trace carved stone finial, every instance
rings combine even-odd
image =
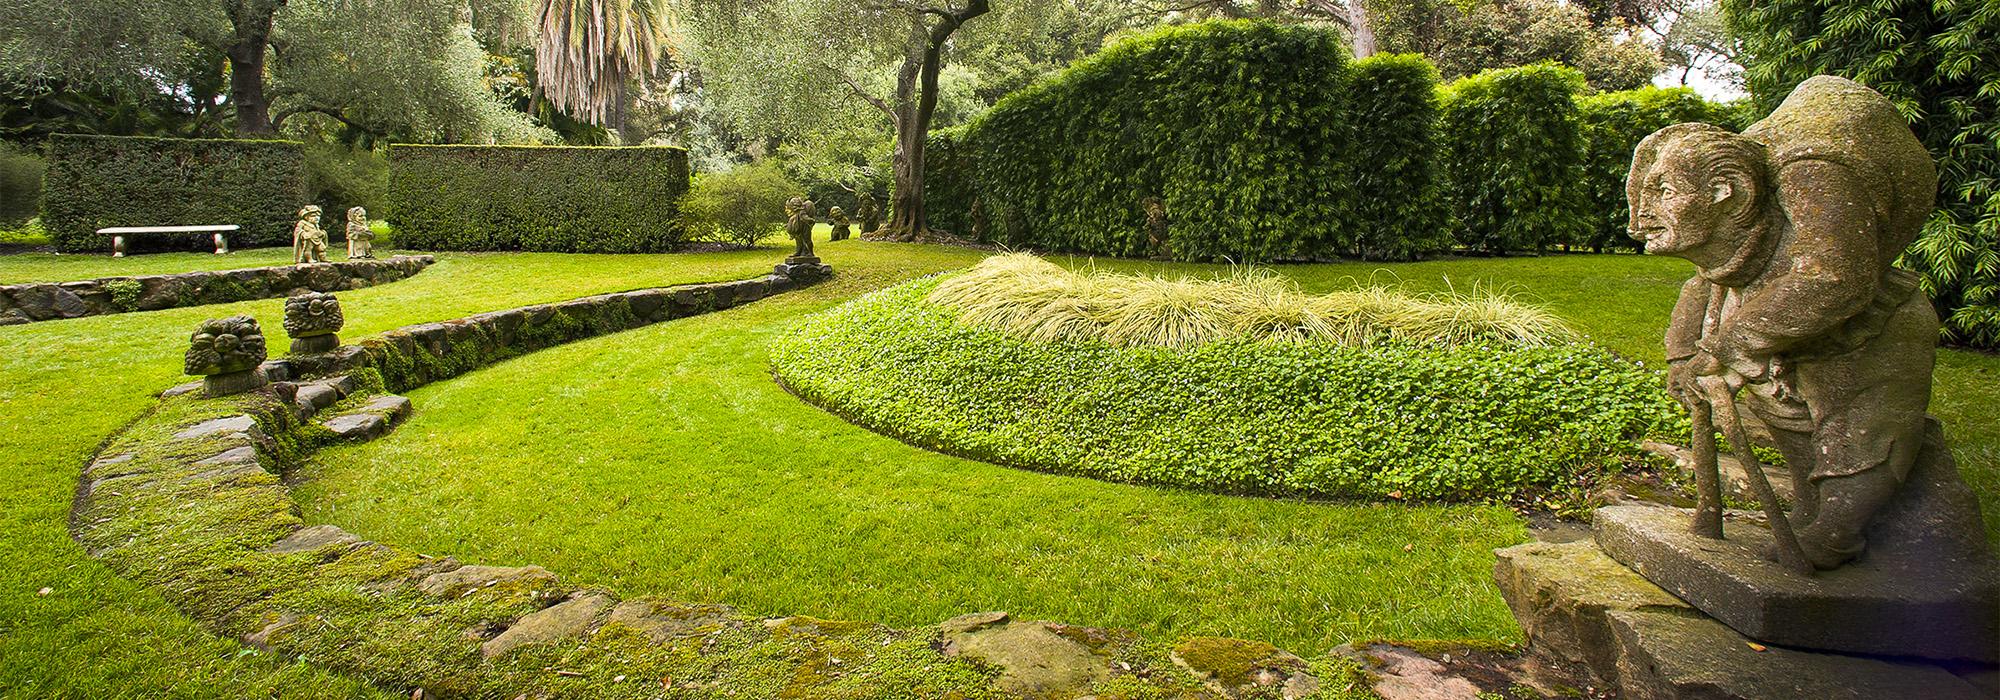
[[[338,347],[339,341],[336,334],[344,324],[344,316],[339,300],[331,293],[310,292],[286,298],[284,326],[288,335],[292,338],[291,352],[295,354],[306,354],[326,352]]]
[[[204,376],[208,396],[220,396],[241,393],[262,387],[267,382],[257,368],[267,357],[266,341],[257,322],[248,315],[204,321],[190,339],[190,346],[185,355],[185,370],[187,374]]]

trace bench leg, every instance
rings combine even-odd
[[[113,258],[124,257],[126,252],[126,243],[123,235],[113,237]]]
[[[225,254],[229,253],[228,245],[225,236],[220,233],[213,234],[213,239],[215,246],[215,254]]]

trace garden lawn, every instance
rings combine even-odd
[[[69,536],[66,521],[81,468],[102,441],[150,407],[157,391],[185,381],[180,369],[188,336],[201,319],[249,312],[261,320],[273,348],[284,348],[281,299],[0,327],[0,448],[0,698],[48,698],[377,697],[369,687],[298,664],[282,664],[200,630],[151,592],[124,581],[86,554]],[[765,272],[784,255],[774,248],[759,251],[685,256],[486,255],[446,254],[422,275],[392,284],[342,293],[350,339],[413,323],[454,318],[488,310],[641,287],[740,278]],[[61,278],[232,267],[287,263],[291,251],[266,249],[227,255],[98,256],[0,255],[0,280]]]
[[[1084,624],[1123,624],[1151,632],[1203,630],[1263,639],[1309,654],[1348,636],[1517,636],[1489,580],[1491,548],[1520,539],[1520,524],[1502,509],[1328,505],[1203,495],[1020,472],[928,454],[851,427],[777,392],[764,365],[763,344],[802,314],[926,272],[969,265],[980,256],[963,250],[850,242],[821,249],[841,273],[833,283],[732,310],[545,351],[415,392],[416,417],[384,442],[323,452],[305,489],[308,517],[423,551],[489,564],[540,563],[577,582],[611,583],[627,594],[662,593],[776,614],[803,613],[922,625],[968,610],[997,608]],[[153,392],[176,383],[186,336],[201,318],[248,312],[261,318],[279,348],[281,299],[0,327],[0,542],[0,697],[381,697],[378,692],[301,664],[281,664],[200,631],[150,592],[120,580],[68,539],[65,520],[79,470],[99,442],[151,405]],[[343,294],[350,340],[397,326],[620,289],[745,277],[768,270],[784,253],[768,249],[744,253],[649,256],[451,254],[414,279]],[[1387,265],[1413,286],[1503,284],[1549,305],[1615,351],[1658,365],[1660,332],[1687,267],[1681,262],[1619,255]],[[1941,354],[1935,410],[1948,424],[1961,465],[1985,501],[1989,534],[2000,529],[2000,358],[1951,350]],[[288,249],[221,256],[0,256],[0,283],[286,263]],[[1382,266],[1356,264],[1280,268],[1312,290],[1333,289]],[[1220,273],[1220,267],[1101,261],[1106,268]]]

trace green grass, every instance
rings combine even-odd
[[[1323,506],[1181,493],[1020,472],[923,453],[843,423],[774,392],[762,362],[763,344],[803,313],[926,272],[970,264],[979,254],[936,248],[843,242],[822,249],[843,274],[824,288],[536,354],[417,392],[417,417],[387,442],[323,453],[308,513],[373,537],[487,564],[542,563],[576,581],[614,582],[625,593],[660,592],[778,612],[893,610],[874,619],[934,622],[948,612],[997,607],[1089,624],[1141,619],[1143,629],[1222,629],[1311,653],[1315,635],[1409,636],[1460,628],[1467,637],[1516,635],[1489,583],[1490,547],[1519,537],[1518,522],[1498,509]],[[80,468],[99,442],[154,404],[151,393],[176,383],[186,335],[201,319],[238,313],[258,315],[278,348],[281,299],[0,327],[0,515],[0,696],[30,698],[387,697],[347,679],[260,657],[197,629],[155,594],[119,579],[70,540],[64,522]],[[768,270],[780,250],[691,256],[441,255],[439,264],[411,280],[342,294],[351,339],[406,324],[632,287],[735,278]],[[1390,266],[1402,280],[1426,290],[1494,284],[1551,307],[1600,343],[1657,366],[1660,336],[1686,264],[1626,255],[1437,262]],[[2000,528],[2000,357],[1948,350],[1941,354],[1935,410],[1948,423],[1963,470],[1981,492],[1991,533]],[[231,256],[0,256],[0,281],[86,277],[286,262],[287,249]],[[1311,292],[1347,288],[1368,280],[1375,264],[1281,268]],[[1099,260],[1101,269],[1227,275],[1227,268]]]

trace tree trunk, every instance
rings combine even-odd
[[[276,12],[285,4],[285,0],[239,0],[228,5],[226,10],[233,27],[233,44],[226,48],[231,73],[230,99],[236,110],[238,135],[254,137],[273,136],[277,132],[270,115],[270,105],[265,93],[265,64],[268,45]]]
[[[989,12],[989,0],[971,0],[963,10],[940,16],[927,34],[915,37],[922,42],[921,51],[912,51],[899,74],[895,118],[897,131],[893,165],[894,180],[891,219],[874,239],[904,242],[918,242],[937,238],[928,227],[924,198],[926,147],[928,130],[937,105],[942,50],[952,33],[966,21]]]
[[[1366,0],[1348,0],[1348,22],[1351,35],[1351,46],[1354,57],[1358,59],[1374,55],[1378,50],[1375,35],[1372,29],[1366,6]]]

